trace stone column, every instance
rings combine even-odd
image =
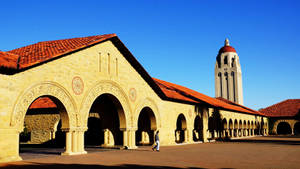
[[[203,110],[202,118],[203,116],[202,120],[202,124],[203,128],[202,133],[202,141],[204,142],[208,142],[207,136],[208,126],[208,110],[209,109],[205,108]]]
[[[64,152],[60,155],[71,155],[72,153],[72,131],[71,131],[68,129],[62,129],[66,134],[65,152]]]
[[[229,138],[229,129],[225,129],[227,130],[224,130],[224,136],[225,138]]]
[[[185,129],[184,132],[184,143],[188,143],[189,142],[188,135],[188,129]]]
[[[123,133],[123,147],[127,149],[128,149],[128,131],[124,128],[125,129],[120,129]]]
[[[78,145],[77,146],[78,154],[85,154],[87,153],[84,148],[84,133],[86,130],[87,129],[82,129],[78,131],[77,138]]]
[[[0,129],[0,149],[1,151],[0,156],[0,160],[1,164],[2,162],[19,161],[23,159],[19,156],[19,133],[22,131],[15,129],[10,128],[8,129]]]
[[[74,153],[78,152],[78,150],[77,147],[78,149],[77,142],[78,138],[77,137],[77,131],[73,131],[72,134],[72,152]]]
[[[84,150],[84,132],[86,129],[75,128],[73,129],[61,129],[66,132],[66,139],[65,152],[64,152],[60,155],[73,155],[84,154],[88,153]]]
[[[129,129],[128,131],[127,129],[128,137],[128,149],[136,149],[137,147],[135,143],[135,133],[137,129]]]

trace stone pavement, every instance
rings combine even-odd
[[[167,168],[171,169],[176,168],[285,168],[300,168],[300,137],[273,136],[269,136],[267,137],[258,137],[239,139],[226,142],[220,142],[173,146],[161,147],[161,152],[153,152],[150,147],[141,147],[140,149],[132,150],[123,150],[93,151],[86,155],[68,156],[54,156],[43,158],[34,158],[18,162],[0,164],[0,167],[12,169],[16,168],[35,169],[53,168],[62,169],[77,168],[82,169],[105,168],[103,169],[116,168],[120,168],[124,169],[131,168]]]

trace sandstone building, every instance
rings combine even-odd
[[[115,34],[109,34],[87,37],[41,42],[9,51],[0,51],[0,150],[0,162],[20,160],[19,151],[19,135],[29,143],[55,143],[59,140],[63,140],[62,146],[66,148],[62,155],[86,154],[84,147],[88,145],[94,145],[135,149],[138,145],[153,144],[153,136],[156,131],[160,130],[161,145],[172,145],[184,143],[205,142],[209,140],[227,137],[244,137],[256,135],[263,135],[268,133],[268,119],[264,114],[241,105],[243,104],[240,73],[240,69],[235,51],[222,50],[219,54],[221,66],[225,64],[223,56],[227,57],[227,64],[232,66],[229,73],[234,72],[234,78],[225,83],[220,83],[223,92],[219,92],[218,98],[213,98],[179,85],[151,77]]]
[[[270,106],[266,108],[260,110],[260,112],[264,113],[265,115],[269,117],[270,130],[270,134],[284,134],[299,135],[300,133],[300,99],[288,99]]]

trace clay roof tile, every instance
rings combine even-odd
[[[105,35],[99,35],[80,38],[75,38],[59,40],[39,42],[35,44],[30,45],[16,49],[6,52],[0,51],[0,67],[3,67],[17,70],[27,68],[35,65],[63,55],[73,51],[87,47],[94,44],[111,38],[116,36],[116,34],[107,34]]]
[[[259,111],[269,117],[294,117],[298,115],[300,115],[300,99],[288,99],[265,108],[260,110]]]

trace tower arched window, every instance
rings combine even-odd
[[[228,57],[226,55],[224,58],[224,64],[228,64]]]
[[[232,79],[233,89],[233,98],[235,103],[236,101],[236,92],[235,89],[236,91],[235,82],[235,73],[233,72],[231,72]]]
[[[222,83],[222,75],[220,71],[218,74],[220,86],[220,96],[223,97]]]
[[[229,87],[228,74],[226,71],[224,75],[225,76],[226,88],[225,87],[226,91],[226,95],[228,100],[229,100]]]
[[[232,58],[231,65],[231,67],[234,67],[235,59],[236,58]]]

